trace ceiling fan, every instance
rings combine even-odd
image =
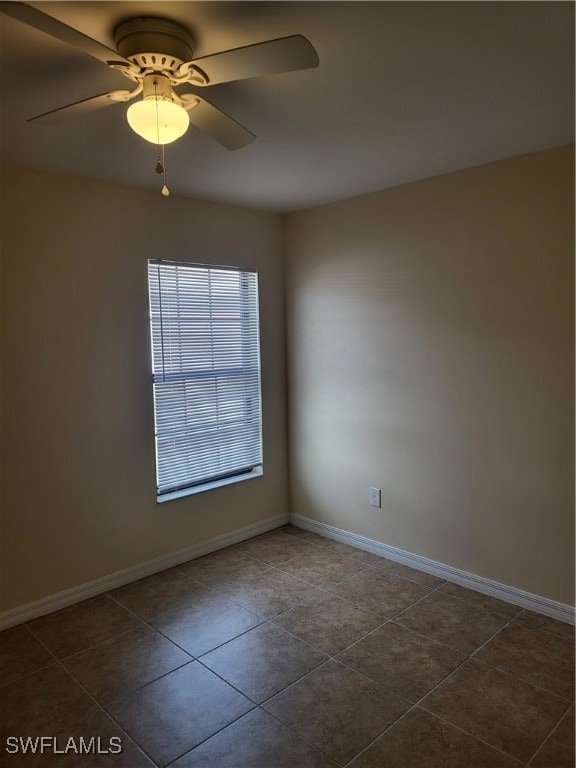
[[[245,46],[194,59],[191,33],[183,26],[171,20],[149,17],[128,19],[114,29],[117,52],[27,3],[13,2],[0,2],[0,11],[55,38],[73,46],[119,72],[134,84],[132,90],[115,90],[85,99],[29,119],[40,124],[51,124],[117,103],[130,101],[139,96],[143,97],[128,108],[127,117],[129,124],[139,135],[158,146],[170,143],[183,135],[191,123],[230,150],[241,148],[255,139],[255,135],[195,92],[179,92],[174,89],[187,85],[200,89],[211,85],[317,67],[319,61],[315,49],[305,37],[294,35]]]

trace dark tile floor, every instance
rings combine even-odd
[[[0,766],[103,768],[329,768],[574,768],[574,627],[289,525],[279,530],[204,557],[0,634]],[[7,737],[57,736],[57,748],[65,749],[69,739],[100,737],[100,751],[110,746],[112,736],[122,739],[122,753],[79,755],[71,749],[65,754],[6,754]]]

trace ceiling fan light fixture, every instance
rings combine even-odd
[[[181,106],[170,100],[166,100],[161,97],[148,97],[131,105],[127,111],[127,119],[132,130],[150,143],[164,145],[171,143],[184,135],[189,126],[189,116],[187,111]]]

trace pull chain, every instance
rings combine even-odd
[[[165,155],[164,145],[161,145],[160,140],[159,117],[157,90],[157,82],[154,81],[155,100],[156,108],[157,145],[157,156],[156,173],[162,175],[164,183],[160,193],[165,197],[169,196],[170,192],[166,184]]]
[[[161,158],[162,172],[164,184],[161,190],[161,194],[165,197],[169,197],[170,193],[169,189],[166,184],[166,176],[165,153],[165,148],[163,144],[161,148],[161,152],[162,160]]]

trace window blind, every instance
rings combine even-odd
[[[254,270],[162,261],[149,261],[148,268],[151,325],[158,495],[249,472],[262,466],[258,294],[258,277]]]

